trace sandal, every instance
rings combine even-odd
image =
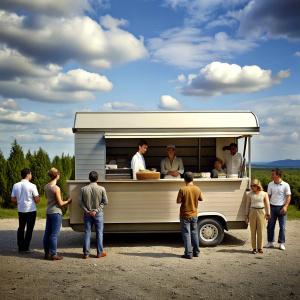
[[[253,249],[252,253],[254,254],[258,253],[256,251],[256,249]]]
[[[262,249],[258,249],[258,252],[262,254],[263,252],[263,250]]]

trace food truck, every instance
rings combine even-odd
[[[91,171],[97,171],[99,175],[98,184],[106,188],[108,199],[108,205],[104,207],[104,232],[111,233],[142,232],[169,232],[180,231],[179,206],[176,202],[179,189],[185,185],[184,179],[149,179],[133,180],[130,165],[132,157],[138,150],[138,143],[142,138],[148,142],[148,150],[144,156],[147,169],[155,168],[159,173],[161,160],[167,156],[166,146],[173,143],[176,147],[176,156],[182,158],[185,171],[190,171],[198,174],[210,172],[213,168],[213,162],[216,157],[220,158],[224,161],[229,150],[228,146],[233,142],[239,145],[238,151],[242,154],[244,166],[247,159],[248,171],[239,178],[194,178],[194,184],[201,189],[205,201],[199,202],[198,214],[199,242],[201,246],[216,246],[223,240],[224,230],[248,228],[244,220],[247,190],[249,192],[251,173],[251,140],[252,136],[259,134],[259,124],[256,115],[249,111],[213,111],[159,112],[146,112],[76,112],[73,130],[75,141],[75,180],[67,180],[67,193],[73,200],[70,206],[69,218],[63,221],[63,226],[70,226],[76,231],[84,231],[83,211],[78,204],[78,199],[81,188],[89,183],[88,176]]]

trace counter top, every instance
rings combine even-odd
[[[160,184],[165,183],[184,182],[184,181],[183,177],[182,179],[146,179],[142,180],[126,179],[110,179],[106,180],[106,179],[102,180],[98,180],[98,183],[104,182],[108,182],[117,183],[115,182],[124,183],[137,183],[135,184],[152,182],[151,183],[155,182]],[[196,178],[195,177],[194,182],[202,182],[206,181],[213,182],[240,182],[245,180],[249,180],[249,178]],[[87,180],[69,180],[66,182],[75,183],[83,183],[87,184],[91,182]]]

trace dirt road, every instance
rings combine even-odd
[[[0,299],[259,299],[300,299],[300,221],[287,221],[287,236],[286,251],[282,251],[277,248],[265,249],[263,254],[251,255],[250,230],[238,230],[227,233],[222,243],[217,248],[201,248],[200,256],[191,260],[179,258],[183,253],[183,245],[181,234],[114,234],[104,235],[104,246],[107,257],[99,259],[95,257],[95,235],[92,239],[92,257],[87,260],[82,259],[82,247],[83,233],[78,233],[66,228],[62,228],[58,243],[58,253],[65,258],[61,261],[43,261],[42,241],[45,225],[45,220],[37,220],[31,247],[35,249],[35,253],[24,255],[17,253],[16,232],[19,220],[13,219],[0,220]]]

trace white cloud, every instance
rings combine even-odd
[[[70,128],[53,128],[49,129],[43,128],[38,129],[37,133],[45,136],[46,135],[51,135],[61,137],[73,137],[73,135],[72,128],[68,127]]]
[[[8,99],[8,100],[1,102],[0,103],[0,107],[6,108],[14,110],[19,110],[20,108],[17,102],[13,99]]]
[[[99,108],[100,111],[108,111],[106,112],[113,111],[137,111],[141,109],[136,105],[131,103],[121,102],[112,102],[110,103],[106,103]]]
[[[289,70],[281,71],[273,77],[271,70],[264,70],[257,66],[247,66],[241,67],[235,64],[230,65],[230,64],[218,62],[213,62],[200,70],[198,74],[189,74],[189,80],[186,86],[177,88],[177,91],[185,95],[194,95],[204,97],[215,97],[223,94],[246,93],[251,93],[259,91],[263,89],[267,89],[276,84],[280,84],[283,78],[286,78],[290,76]]]
[[[16,77],[10,80],[0,80],[0,93],[3,97],[24,98],[41,102],[73,103],[74,102],[83,102],[95,99],[93,92],[108,92],[113,88],[113,84],[108,80],[106,76],[102,76],[96,73],[91,73],[81,69],[71,70],[66,73],[58,73],[56,67],[52,65],[53,73],[49,73],[47,77],[32,76],[29,74],[22,76]]]
[[[39,1],[33,0],[0,0],[0,8],[11,10],[23,10],[28,12],[48,15],[65,16],[70,16],[79,14],[83,14],[85,11],[89,12],[93,12],[93,5],[106,7],[109,0],[62,0],[58,1],[48,0]]]
[[[169,82],[177,82],[184,83],[186,80],[186,78],[184,74],[179,74],[181,75],[178,75],[176,80],[169,80]]]
[[[3,132],[18,132],[28,130],[29,127],[28,126],[20,125],[11,126],[7,125],[9,126],[0,126],[0,131]]]
[[[26,57],[20,54],[18,51],[10,49],[5,46],[0,49],[0,80],[9,80],[13,79],[17,77],[30,76],[38,78],[39,77],[47,77],[55,75],[61,68],[60,66],[50,64],[46,66],[42,66],[34,62],[35,61],[31,58]]]
[[[298,51],[293,55],[298,56],[300,56],[300,52]]]
[[[32,135],[28,134],[17,134],[16,136],[15,134],[15,138],[18,142],[21,141],[26,141],[24,142],[33,141],[35,139]]]
[[[230,37],[224,32],[217,33],[214,37],[208,36],[204,36],[201,32],[201,30],[196,28],[187,27],[185,28],[173,28],[162,33],[159,37],[148,40],[148,45],[151,52],[151,59],[155,62],[161,62],[184,69],[193,69],[201,67],[212,61],[231,58],[233,54],[240,54],[252,50],[256,45],[254,42],[248,39],[234,39]]]
[[[86,16],[80,17],[63,18],[47,17],[40,16],[37,22],[31,26],[27,26],[27,18],[16,14],[4,11],[0,11],[0,37],[3,43],[7,43],[8,47],[16,49],[25,56],[32,58],[40,63],[46,64],[50,63],[63,65],[73,60],[85,67],[89,67],[98,71],[111,68],[113,64],[119,65],[147,57],[147,51],[143,43],[143,38],[137,39],[132,34],[117,27],[119,25],[124,24],[123,20],[114,19],[110,16],[110,23],[114,23],[115,26],[105,30],[95,21]]]
[[[33,112],[13,111],[0,108],[0,123],[9,124],[38,124],[43,122],[49,120],[49,117]]]
[[[100,24],[104,27],[108,29],[117,29],[118,27],[125,26],[129,26],[129,22],[127,20],[123,19],[116,19],[110,16],[111,15],[106,15],[101,17],[100,18]]]
[[[213,18],[216,18],[216,15],[222,14],[226,13],[229,9],[232,9],[236,7],[239,7],[249,0],[225,0],[227,1],[219,0],[204,0],[206,1],[200,0],[164,0],[165,4],[170,6],[174,9],[179,10],[185,9],[188,15],[188,17],[184,20],[188,24],[192,24],[203,23],[207,22]]]
[[[61,73],[52,81],[55,81],[56,89],[63,91],[98,91],[105,92],[110,91],[113,87],[113,83],[109,82],[106,76],[102,76],[96,73],[91,73],[81,69],[77,69],[75,70],[71,70],[66,73]]]
[[[160,100],[159,104],[158,105],[159,108],[165,110],[179,110],[183,108],[183,105],[177,100],[169,95],[163,95]]]
[[[52,142],[53,140],[53,142],[64,141],[64,139],[66,138],[55,135],[40,135],[39,138],[39,140],[48,142]]]

